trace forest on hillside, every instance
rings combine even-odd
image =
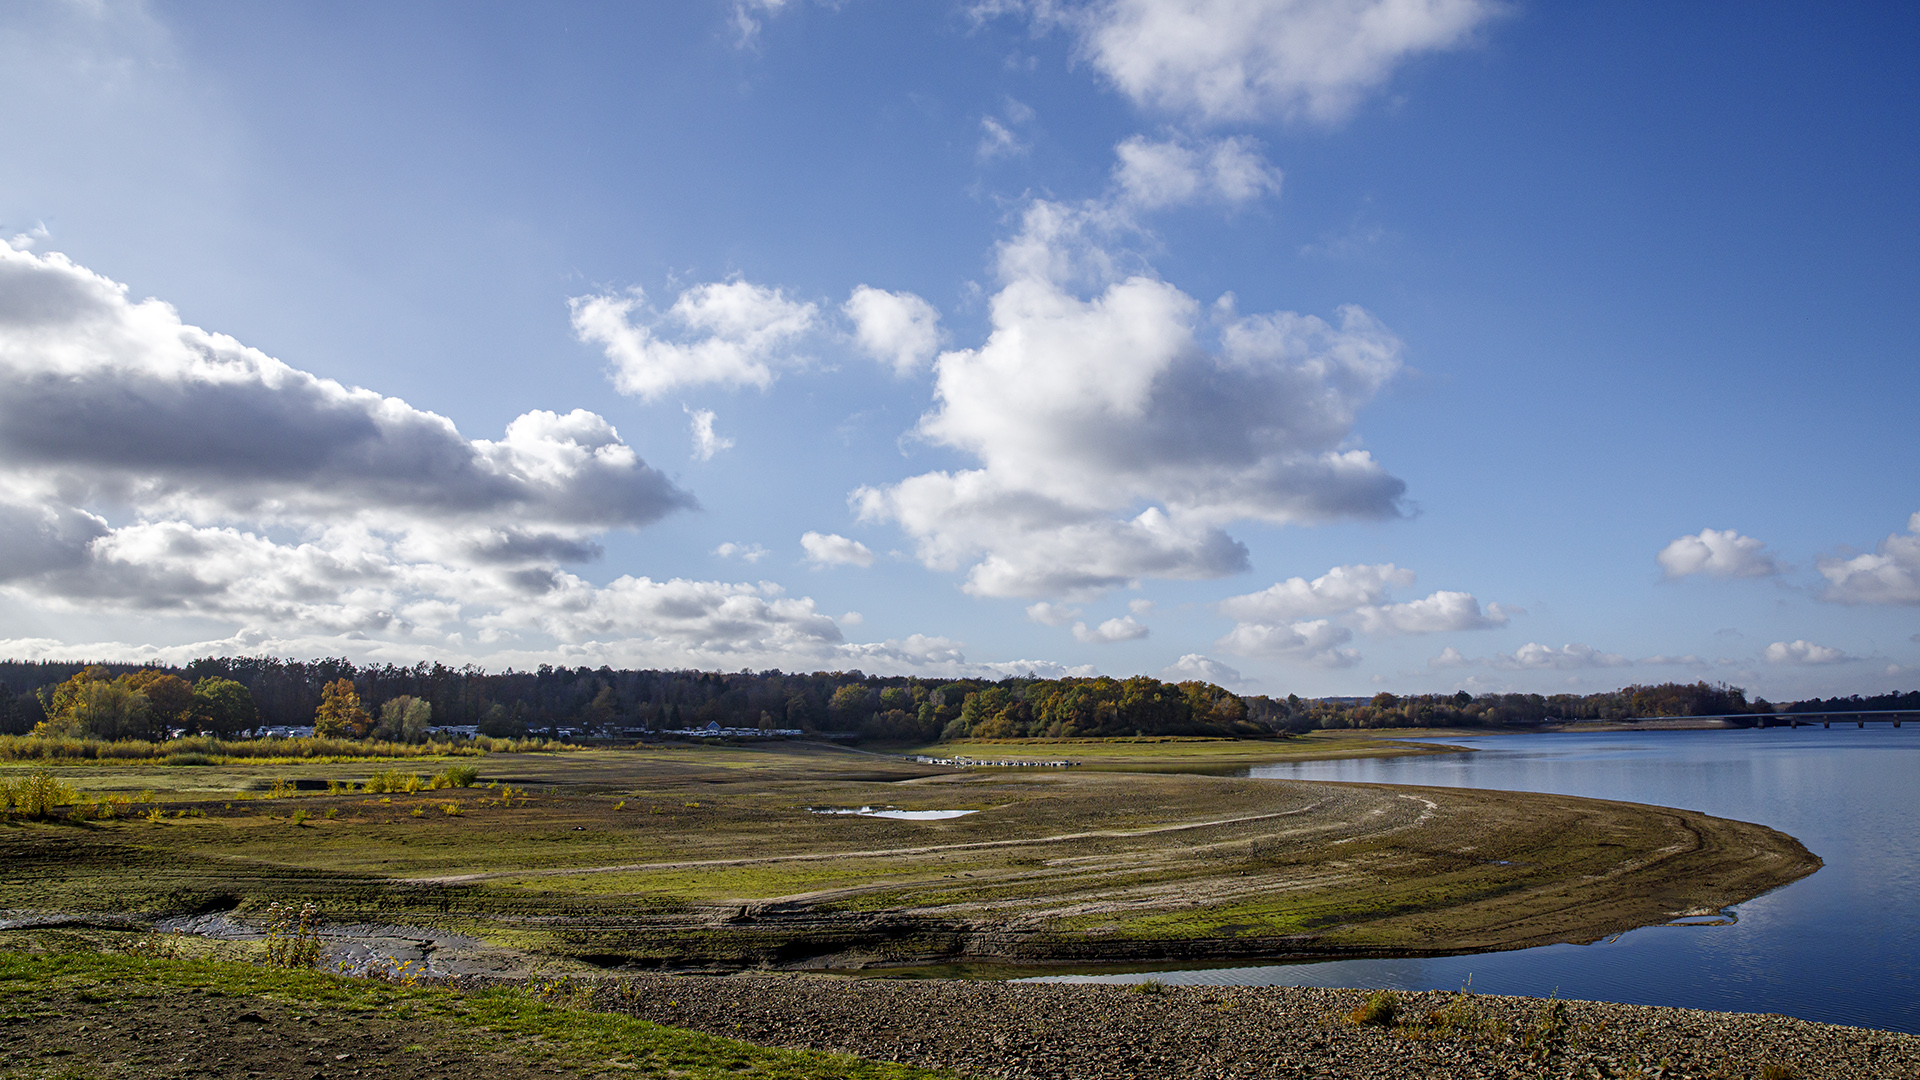
[[[591,737],[629,737],[647,731],[706,726],[780,728],[856,734],[879,742],[918,743],[965,738],[1197,735],[1255,737],[1328,728],[1491,727],[1527,726],[1550,720],[1771,713],[1776,707],[1723,683],[1635,685],[1596,694],[1378,694],[1369,699],[1311,699],[1238,694],[1206,682],[1168,683],[1149,677],[938,679],[845,672],[708,672],[541,666],[531,671],[488,672],[477,667],[357,665],[345,659],[296,660],[267,657],[208,657],[181,666],[0,661],[0,733],[24,734],[50,718],[71,720],[77,702],[117,700],[165,691],[184,703],[148,729],[183,728],[223,735],[258,725],[305,726],[347,694],[369,725],[397,708],[426,724],[472,726],[493,737],[571,733]],[[1796,703],[1787,708],[1886,709],[1920,707],[1919,692]],[[117,698],[103,687],[110,683],[122,688]],[[233,700],[239,686],[251,702]]]

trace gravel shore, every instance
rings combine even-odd
[[[659,1023],[721,1034],[764,1045],[838,1051],[980,1076],[1043,1080],[1211,1080],[1215,1078],[1433,1078],[1437,1080],[1560,1077],[1721,1078],[1794,1077],[1803,1080],[1911,1080],[1920,1077],[1920,1037],[1761,1015],[1575,1001],[1553,1005],[1538,999],[1429,992],[1397,995],[1396,1023],[1360,1025],[1350,1017],[1370,996],[1363,991],[1276,987],[1139,987],[932,980],[862,980],[786,974],[723,976],[637,976],[605,987],[599,1004]]]

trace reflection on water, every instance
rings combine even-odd
[[[812,814],[849,815],[904,820],[945,820],[976,813],[976,810],[903,810],[890,808],[878,809],[871,806],[864,806],[857,808],[808,808]]]
[[[1920,1033],[1920,815],[1913,801],[1920,757],[1920,730],[1871,728],[1521,735],[1445,740],[1478,752],[1256,766],[1250,774],[1259,777],[1432,785],[1556,793],[1673,806],[1769,825],[1795,836],[1827,863],[1820,872],[1734,909],[1735,920],[1647,927],[1592,946],[1559,945],[1502,953],[1429,959],[1344,961],[1154,973],[1153,979],[1170,983],[1378,987],[1454,990],[1470,979],[1476,992],[1559,996],[1749,1012],[1776,1012],[1817,1020]],[[1061,977],[1138,983],[1139,974]]]

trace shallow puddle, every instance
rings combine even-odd
[[[808,808],[810,813],[819,814],[865,816],[903,820],[945,820],[973,814],[976,810],[923,810],[875,809],[869,805],[857,808]]]

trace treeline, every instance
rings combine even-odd
[[[1688,684],[1631,685],[1617,690],[1583,695],[1565,694],[1546,695],[1521,693],[1397,695],[1382,692],[1367,700],[1245,697],[1250,721],[1265,728],[1297,732],[1337,728],[1472,727],[1528,726],[1559,720],[1617,720],[1644,717],[1713,716],[1772,712],[1774,707],[1763,699],[1748,700],[1742,688],[1703,682]]]
[[[1842,698],[1811,699],[1793,703],[1784,711],[1793,712],[1857,711],[1862,712],[1906,710],[1920,710],[1920,691],[1912,691],[1904,693],[1892,693],[1863,697],[1858,695]]]
[[[495,739],[574,734],[611,737],[708,725],[849,733],[887,742],[920,743],[963,738],[1080,737],[1131,735],[1261,736],[1328,728],[1515,727],[1553,721],[1771,713],[1776,707],[1724,683],[1636,685],[1596,694],[1378,694],[1367,700],[1238,695],[1208,682],[1167,683],[1150,677],[986,680],[870,676],[859,671],[798,673],[741,671],[736,673],[541,666],[531,671],[489,672],[477,667],[361,665],[340,658],[302,661],[262,656],[195,659],[182,667],[0,661],[0,733],[25,733],[56,716],[72,716],[83,691],[90,709],[124,701],[111,685],[130,691],[149,685],[180,700],[145,715],[187,730],[224,735],[240,723],[281,726],[341,723],[344,731],[371,724],[374,737],[419,740],[424,726],[470,726]],[[1920,708],[1920,692],[1794,704],[1794,708]],[[234,701],[229,685],[246,690],[247,703]],[[199,691],[190,707],[182,689]],[[137,701],[121,712],[138,714]]]

